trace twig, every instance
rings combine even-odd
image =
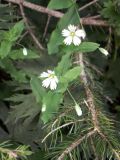
[[[97,19],[101,17],[101,15],[97,15],[89,17],[91,19]]]
[[[28,31],[36,45],[40,48],[38,49],[44,50],[44,48],[40,43],[37,38],[34,34],[32,30],[29,26],[27,19],[25,15],[22,3],[22,0],[21,3],[19,3],[21,14],[23,18],[23,19]]]
[[[88,133],[82,137],[81,137],[74,142],[67,148],[63,151],[63,153],[59,156],[57,160],[64,160],[64,157],[74,149],[80,144],[83,140],[88,138],[95,134],[97,132],[96,128],[95,130],[93,130]]]
[[[48,28],[48,26],[50,22],[51,17],[52,16],[48,15],[47,23],[46,24],[43,36],[43,40],[45,38]]]
[[[78,12],[79,11],[81,11],[85,9],[98,1],[100,0],[94,0],[90,2],[83,6],[84,7],[79,8]]]
[[[28,34],[28,29],[20,38],[17,43],[20,43],[24,37]]]
[[[50,15],[57,18],[61,18],[64,14],[60,12],[48,9],[48,8],[43,7],[39,5],[34,4],[26,1],[25,1],[21,4],[25,7],[42,13]],[[84,25],[92,25],[99,26],[108,27],[109,25],[106,21],[102,20],[97,20],[93,19],[86,17],[88,18],[81,18],[81,23]],[[5,1],[13,3],[19,5],[21,0],[5,0]]]

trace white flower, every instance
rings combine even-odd
[[[84,39],[86,35],[84,30],[80,29],[79,29],[75,26],[70,24],[68,27],[68,29],[63,29],[62,32],[62,36],[65,37],[64,42],[67,46],[68,45],[72,44],[72,43],[76,46],[80,45],[81,41],[81,37],[82,38]]]
[[[82,115],[82,111],[79,105],[76,103],[75,106],[74,106],[78,116],[81,116]]]
[[[27,56],[28,53],[26,48],[23,48],[23,55]]]
[[[57,87],[58,80],[57,76],[56,76],[54,71],[48,70],[46,71],[48,72],[43,72],[40,76],[41,78],[45,78],[46,79],[42,81],[42,86],[46,88],[50,87],[51,90],[55,90]]]
[[[103,48],[99,48],[100,52],[104,54],[106,56],[110,55],[109,54],[107,50]]]
[[[45,112],[46,110],[46,105],[44,104],[43,103],[42,110],[40,111]]]

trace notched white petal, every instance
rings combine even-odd
[[[72,38],[73,37],[69,36],[64,39],[64,43],[67,45],[70,45],[72,42]]]
[[[86,34],[84,30],[80,30],[80,29],[76,31],[75,34],[75,35],[84,39],[86,36]]]
[[[70,24],[68,27],[69,31],[71,32],[75,32],[77,27],[73,25]]]
[[[45,78],[49,76],[50,75],[46,72],[42,72],[44,73],[41,73],[40,77],[43,78]]]
[[[70,35],[70,31],[66,29],[62,30],[62,36],[65,37],[66,37]]]
[[[81,41],[81,39],[79,37],[75,36],[73,38],[73,44],[76,46],[80,45]]]
[[[47,70],[49,74],[55,74],[55,72],[50,70]]]
[[[55,79],[51,80],[50,87],[51,90],[55,90],[57,86],[56,82],[53,80]]]
[[[42,81],[42,86],[46,88],[48,88],[48,85],[49,87],[51,80],[50,82],[50,78],[48,78]]]

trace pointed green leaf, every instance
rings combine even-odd
[[[4,39],[9,41],[14,42],[19,38],[24,28],[24,24],[23,21],[20,21],[16,23],[9,31],[5,33],[5,35]]]
[[[68,27],[69,23],[70,24],[78,25],[80,23],[79,20],[78,15],[77,15],[75,6],[72,6],[68,11],[61,19],[58,23],[57,28],[53,31],[48,44],[48,53],[50,54],[54,54],[58,52],[59,50],[59,46],[63,43],[63,39],[64,39],[61,34],[62,30]]]
[[[35,77],[32,77],[30,82],[31,88],[33,92],[34,96],[35,94],[36,100],[39,104],[42,100],[43,96],[45,93],[45,91],[43,87],[41,87],[41,80],[38,78],[34,76]]]
[[[23,53],[23,49],[19,49],[17,50],[12,50],[9,55],[10,58],[15,60],[20,59],[31,59],[40,58],[40,56],[38,55],[33,51],[29,49],[27,49],[27,55],[24,55]]]
[[[45,112],[42,112],[42,117],[41,117],[44,123],[48,122],[48,120],[50,120],[53,116],[54,113],[56,113],[59,107],[59,105],[62,101],[63,97],[62,94],[60,94],[49,91],[46,95],[44,95],[43,101],[43,105],[47,107],[46,108]]]
[[[0,57],[2,58],[6,57],[9,53],[11,49],[12,45],[13,44],[9,41],[5,40],[6,41],[1,42],[0,51]]]
[[[67,72],[65,74],[61,79],[60,81],[62,82],[66,82],[67,80],[68,83],[73,81],[74,80],[80,75],[81,71],[80,67],[76,66],[78,67],[75,67],[71,69]]]
[[[64,53],[71,52],[80,52],[84,53],[88,52],[92,52],[99,48],[100,45],[98,43],[88,42],[83,42],[78,46],[76,46],[72,44],[73,45],[68,46],[64,45],[62,51],[66,52]]]
[[[58,65],[55,69],[55,70],[58,75],[62,75],[70,68],[72,64],[71,63],[71,56],[70,58],[71,54],[72,53],[68,53],[64,55],[61,60],[58,64]]]
[[[48,8],[51,9],[59,9],[68,8],[73,4],[72,0],[51,0],[48,5]]]

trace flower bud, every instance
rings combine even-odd
[[[82,115],[82,111],[79,105],[76,103],[75,106],[74,106],[78,116],[81,116]]]

